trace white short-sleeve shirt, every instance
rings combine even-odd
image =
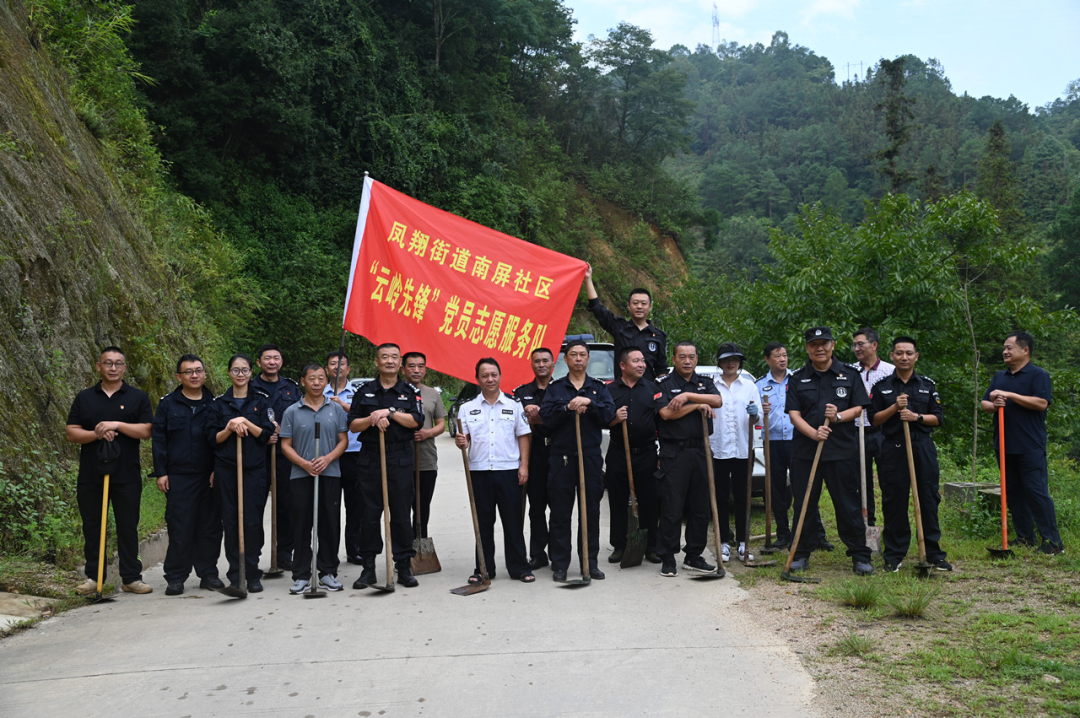
[[[462,422],[464,433],[470,437],[469,464],[471,471],[517,470],[521,464],[518,437],[531,433],[522,405],[516,400],[500,392],[494,403],[487,402],[482,393],[461,406],[458,415]]]
[[[717,416],[713,423],[713,432],[710,436],[712,456],[717,459],[748,458],[750,434],[749,417],[746,410],[748,404],[753,402],[760,408],[760,396],[755,383],[742,376],[738,377],[729,388],[718,373],[713,375],[714,382],[723,400],[722,406],[715,410]]]

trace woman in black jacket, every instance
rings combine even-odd
[[[232,587],[239,587],[239,525],[237,495],[237,440],[241,441],[243,458],[246,575],[248,592],[257,593],[263,591],[258,563],[264,540],[263,515],[269,488],[265,463],[265,446],[276,428],[269,417],[270,397],[266,392],[250,385],[252,361],[247,355],[237,354],[230,359],[228,369],[232,387],[214,400],[206,427],[207,438],[215,450],[214,472],[221,503],[225,552],[229,565],[227,576]]]

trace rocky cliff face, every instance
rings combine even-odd
[[[73,394],[96,379],[93,366],[101,347],[117,343],[128,351],[128,380],[154,395],[162,393],[171,374],[168,358],[184,352],[192,339],[185,328],[191,312],[161,256],[129,190],[122,186],[102,145],[79,118],[71,105],[65,76],[31,33],[28,15],[20,0],[0,0],[0,387],[0,458],[35,447],[55,446],[69,456],[72,448],[63,440],[63,427]]]

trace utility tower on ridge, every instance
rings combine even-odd
[[[717,52],[721,41],[720,34],[719,12],[716,2],[714,2],[712,12],[712,45],[715,53]]]

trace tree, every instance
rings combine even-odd
[[[912,173],[898,166],[898,161],[902,148],[908,141],[912,127],[908,122],[914,119],[914,114],[911,108],[915,103],[915,99],[903,94],[906,81],[904,56],[891,61],[883,59],[879,62],[878,82],[885,90],[885,99],[874,106],[878,112],[884,111],[885,133],[889,141],[887,146],[876,153],[876,157],[885,164],[878,169],[879,173],[890,181],[892,192],[897,193],[903,192],[905,186],[915,178]]]
[[[1053,291],[1057,293],[1061,305],[1075,308],[1080,306],[1080,191],[1073,190],[1071,203],[1061,209],[1050,233],[1051,247],[1048,253],[1045,268],[1050,279]]]
[[[987,134],[985,151],[978,164],[978,172],[976,178],[976,194],[997,208],[999,216],[999,225],[1007,237],[1015,237],[1023,223],[1023,215],[1020,209],[1020,189],[1015,164],[1010,160],[1011,148],[1003,123],[999,120],[993,123]]]

